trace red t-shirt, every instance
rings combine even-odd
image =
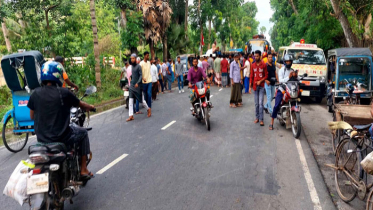
[[[228,71],[228,66],[229,64],[227,60],[225,59],[224,58],[221,62],[221,72],[223,73],[227,73]]]
[[[263,80],[260,85],[262,87],[264,87],[265,80],[267,79],[268,75],[267,67],[265,63],[262,61],[261,60],[259,64],[256,63],[258,62],[254,62],[251,66],[250,80],[250,84],[253,85],[253,89],[256,90],[257,82],[258,81]]]

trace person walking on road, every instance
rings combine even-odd
[[[214,68],[214,61],[213,56],[211,53],[210,56],[207,61],[209,65],[208,68],[208,75],[210,79],[211,82],[212,80],[211,85],[212,87],[214,83],[213,77],[215,69]]]
[[[230,107],[234,108],[243,106],[242,105],[242,101],[241,86],[243,82],[241,78],[240,71],[239,60],[239,56],[237,53],[234,57],[234,61],[230,63],[230,75],[232,87],[231,90]]]
[[[204,58],[202,62],[203,70],[204,70],[206,75],[209,77],[208,71],[209,65],[209,64],[206,58],[208,57],[204,56]]]
[[[151,70],[152,80],[152,98],[155,102],[157,96],[158,88],[158,81],[159,75],[157,67],[155,64],[157,62],[154,60],[152,60]]]
[[[225,55],[223,55],[223,58],[221,62],[221,66],[222,80],[222,87],[227,87],[228,85],[228,69],[229,65],[228,60],[227,60]]]
[[[164,86],[162,77],[163,77],[162,73],[162,69],[160,63],[159,65],[159,61],[158,57],[155,57],[156,66],[158,71],[158,90],[162,92],[163,94],[164,92]]]
[[[142,71],[143,89],[144,93],[144,97],[147,104],[149,108],[149,112],[151,113],[152,101],[152,97],[151,99],[152,93],[152,81],[151,68],[151,64],[149,60],[149,52],[145,51],[147,52],[144,52],[144,60],[140,62],[140,64]]]
[[[171,86],[174,80],[174,74],[172,70],[172,61],[173,60],[169,59],[166,65],[167,65],[167,75],[168,89],[170,93],[172,92],[172,88]]]
[[[137,58],[136,54],[132,54],[131,56],[132,74],[132,78],[129,89],[129,118],[125,121],[130,121],[134,120],[133,113],[134,111],[133,106],[134,102],[134,98],[136,98],[136,100],[144,102],[143,103],[143,104],[148,111],[148,117],[152,116],[151,115],[150,109],[144,99],[141,88],[142,86],[142,73],[141,66],[136,62],[136,58]]]
[[[185,70],[184,68],[184,64],[181,63],[181,60],[179,55],[177,58],[177,61],[175,65],[175,72],[178,84],[179,92],[179,93],[184,92],[184,84],[183,79]]]
[[[247,56],[246,54],[245,59],[245,61],[244,66],[245,64],[244,75],[244,82],[245,90],[245,94],[249,93],[250,87],[250,78],[251,66],[250,61]]]
[[[215,81],[217,84],[219,88],[221,84],[221,55],[217,55],[219,56],[215,59],[214,64],[214,70],[216,75],[215,76]]]
[[[254,91],[255,95],[256,121],[255,119],[254,123],[258,123],[260,120],[260,125],[264,127],[263,114],[263,110],[264,90],[265,92],[264,85],[265,81],[268,77],[268,73],[266,64],[260,59],[261,55],[261,51],[257,50],[256,52],[255,50],[255,61],[252,65],[250,76],[250,81],[251,87]]]
[[[166,90],[168,89],[167,84],[167,78],[168,66],[165,59],[163,61],[162,67],[161,65],[163,78],[164,85],[164,89]]]
[[[265,89],[267,97],[267,102],[264,106],[264,111],[268,114],[272,114],[272,112],[273,112],[271,103],[275,93],[275,84],[277,80],[276,68],[273,60],[273,56],[272,54],[268,54],[268,63],[265,65],[267,65],[268,77],[266,81],[265,79]]]

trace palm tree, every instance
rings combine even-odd
[[[91,20],[93,35],[94,48],[95,66],[95,71],[96,83],[97,87],[101,87],[100,70],[99,50],[98,40],[97,29],[97,25],[95,9],[95,2],[94,0],[90,0],[90,12]]]
[[[167,29],[170,24],[172,10],[167,2],[162,0],[139,0],[137,5],[139,10],[143,13],[144,23],[144,29],[145,37],[150,47],[151,58],[153,59],[155,55],[155,51],[154,47],[159,41],[163,41],[163,50],[164,58],[167,58]]]

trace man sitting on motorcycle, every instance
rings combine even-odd
[[[293,58],[291,55],[287,54],[284,57],[284,66],[279,70],[278,74],[279,82],[280,84],[285,83],[289,81],[299,80],[297,71],[291,68],[293,62]],[[277,116],[279,109],[280,109],[283,97],[283,90],[280,85],[279,87],[276,94],[275,100],[275,104],[273,108],[271,124],[270,124],[268,129],[273,130],[274,119],[278,117]]]
[[[61,88],[63,81],[63,67],[59,62],[49,61],[42,66],[41,71],[41,78],[42,85],[33,92],[27,105],[30,109],[30,116],[35,122],[34,126],[38,142],[45,143],[61,142],[67,145],[72,145],[76,142],[81,150],[77,152],[81,155],[81,175],[83,179],[90,179],[93,175],[87,168],[87,155],[90,154],[90,147],[88,135],[86,129],[75,127],[70,127],[70,109],[73,107],[79,107],[85,110],[93,110],[94,106],[88,104],[80,100],[67,89]]]
[[[193,67],[192,67],[189,69],[187,78],[189,82],[189,88],[193,88],[193,85],[204,80],[205,79],[207,79],[207,83],[211,82],[209,80],[209,79],[206,75],[205,71],[200,67],[198,67],[198,60],[199,59],[195,58],[193,60]],[[192,91],[191,90],[190,97],[190,101],[192,104],[193,109],[195,104],[197,99],[195,93]],[[210,97],[210,91],[208,88],[206,94],[207,101],[209,101]]]

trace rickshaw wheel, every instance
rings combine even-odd
[[[28,139],[28,133],[24,133],[16,135],[12,131],[14,128],[14,126],[12,122],[11,123],[12,116],[8,116],[8,117],[4,123],[3,125],[2,136],[3,142],[5,147],[10,151],[14,153],[16,153],[20,151],[26,146]],[[8,130],[7,132],[7,126],[9,123]]]

